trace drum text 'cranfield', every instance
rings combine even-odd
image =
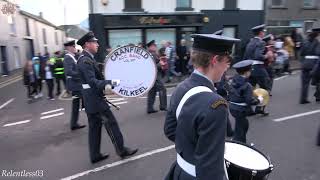
[[[120,57],[123,55],[127,55],[129,53],[133,53],[139,55],[145,59],[148,59],[149,57],[149,55],[146,51],[139,47],[131,46],[125,46],[123,47],[118,49],[113,52],[111,57],[109,58],[113,61],[117,60],[117,59],[121,60],[125,59]]]

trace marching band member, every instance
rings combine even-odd
[[[105,100],[103,91],[104,91],[106,86],[110,86],[111,85],[115,86],[119,85],[119,81],[109,80],[104,80],[104,77],[97,67],[96,61],[94,58],[94,54],[96,54],[99,46],[97,40],[92,32],[89,32],[82,37],[78,40],[77,44],[83,47],[83,51],[79,58],[77,63],[82,84],[82,93],[84,100],[85,106],[85,110],[87,114],[89,127],[89,149],[91,162],[95,163],[108,158],[108,154],[104,155],[100,153],[101,133],[102,124],[104,125],[115,147],[116,153],[122,158],[135,154],[139,149],[131,149],[124,146],[124,141],[123,136],[116,119],[113,114],[108,104]]]
[[[220,81],[223,74],[230,67],[230,53],[235,42],[240,40],[211,34],[197,34],[193,35],[194,41],[191,55],[191,59],[195,69],[191,76],[178,85],[172,95],[164,126],[164,131],[167,138],[175,143],[177,155],[177,160],[172,166],[166,178],[168,180],[184,180],[188,179],[207,180],[222,180],[225,178],[224,161],[224,152],[225,140],[228,112],[228,108],[227,101],[215,92],[214,83]]]
[[[250,111],[252,105],[259,105],[259,100],[253,97],[253,89],[252,85],[248,82],[251,72],[252,65],[253,61],[251,60],[245,60],[237,63],[232,66],[239,73],[233,77],[230,90],[230,114],[234,117],[236,122],[235,126],[235,130],[233,140],[239,141],[245,143],[246,143],[246,136],[249,126],[249,122],[247,118],[248,114]]]

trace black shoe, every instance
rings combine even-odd
[[[109,156],[109,154],[103,154],[105,155],[100,155],[100,157],[96,158],[91,160],[91,163],[96,163],[103,160],[107,159]]]
[[[86,127],[86,125],[78,125],[76,126],[71,128],[71,130],[75,130],[80,129]]]
[[[158,112],[157,110],[152,110],[150,111],[146,112],[149,114],[150,114]]]
[[[167,109],[165,108],[160,108],[161,111],[167,111]]]
[[[307,104],[311,102],[307,100],[302,100],[304,101],[300,101],[300,104]]]
[[[255,112],[256,114],[260,114],[264,116],[268,116],[270,114],[268,112],[261,110],[256,110]]]
[[[137,153],[138,149],[131,149],[126,147],[125,146],[124,151],[123,151],[118,155],[122,158],[126,158],[125,157],[131,156],[136,153]]]
[[[320,102],[320,99],[316,99],[316,102]]]

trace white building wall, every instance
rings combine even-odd
[[[176,0],[157,0],[159,1],[151,0],[142,0],[142,7],[146,12],[151,13],[161,13],[178,12],[180,11],[175,11],[176,6]],[[93,6],[93,13],[123,13],[124,5],[124,0],[109,0],[109,2],[107,6],[102,5],[101,0],[92,0]],[[192,4],[193,12],[199,12],[202,10],[222,10],[224,7],[224,0],[192,0]],[[238,8],[241,10],[263,10],[263,0],[238,0]]]
[[[264,8],[264,1],[262,0],[238,0],[238,8],[241,10],[263,10]]]
[[[37,55],[39,52],[43,55],[45,52],[42,34],[42,28],[45,28],[47,32],[47,44],[48,50],[51,55],[56,51],[63,49],[63,42],[66,40],[64,31],[55,28],[47,25],[23,15],[17,10],[13,15],[15,22],[16,33],[11,33],[10,26],[8,22],[8,16],[0,12],[0,22],[1,26],[0,31],[0,46],[6,46],[6,51],[8,67],[9,71],[23,67],[27,57],[25,43],[25,39],[33,39],[34,53]],[[26,27],[25,18],[29,19],[30,36],[26,36]],[[56,44],[55,39],[55,34],[56,30],[58,33],[58,44]],[[0,0],[0,8],[7,2]],[[0,76],[1,74],[2,68],[0,64]]]

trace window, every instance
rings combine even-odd
[[[113,49],[119,46],[127,45],[131,43],[136,44],[137,44],[140,42],[142,42],[142,33],[140,29],[130,29],[126,30],[110,30],[108,31],[109,35],[109,44],[112,48]]]
[[[46,45],[44,48],[44,53],[46,54],[50,53],[48,51],[48,47]]]
[[[12,34],[16,34],[16,32],[15,19],[13,15],[9,15],[8,18],[8,23],[10,26],[10,31]]]
[[[313,8],[315,5],[315,0],[303,0],[303,7],[309,8]]]
[[[177,0],[177,8],[191,8],[191,0]]]
[[[56,30],[55,35],[55,41],[56,45],[59,45],[58,38],[58,32]]]
[[[20,47],[14,46],[14,56],[15,64],[15,68],[20,68],[21,66],[21,60],[19,48]]]
[[[25,18],[26,32],[26,36],[30,36],[29,22],[28,18]]]
[[[224,9],[231,10],[237,9],[237,0],[226,0],[224,1],[225,5]]]
[[[176,43],[176,33],[175,29],[171,28],[165,28],[161,29],[147,29],[146,32],[146,43],[150,42],[151,40],[155,40],[158,47],[159,48],[161,48],[161,45],[162,41],[170,41],[174,46]]]
[[[44,44],[47,44],[46,31],[47,30],[43,28],[42,30],[43,40]]]
[[[174,10],[179,11],[191,11],[193,10],[192,5],[192,0],[176,0],[176,9]]]
[[[285,5],[284,6],[285,0],[272,0],[271,2],[273,3],[271,4],[273,8],[274,7],[284,7]]]
[[[133,11],[131,12],[140,11],[144,11],[141,6],[141,0],[125,0],[125,9],[122,11]]]

